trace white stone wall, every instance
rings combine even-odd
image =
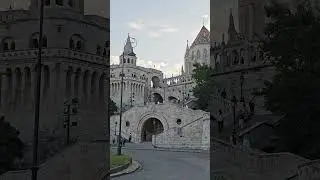
[[[167,102],[163,104],[155,104],[151,103],[146,106],[134,107],[127,111],[123,113],[122,126],[122,136],[128,138],[131,132],[132,136],[132,141],[137,143],[141,141],[141,130],[144,122],[150,118],[156,118],[161,121],[164,128],[164,133],[160,134],[153,138],[157,141],[153,143],[160,147],[193,148],[203,148],[203,146],[208,146],[208,134],[210,134],[210,125],[208,122],[209,114],[203,111],[190,109],[181,107],[176,105],[177,104]],[[116,120],[119,124],[119,116],[112,116],[110,119],[110,132],[111,136],[114,136],[114,130],[116,127],[118,135],[119,129],[115,124]],[[178,128],[182,128],[182,138],[177,132]],[[181,119],[182,121],[180,125],[177,124],[177,119]],[[127,120],[130,124],[130,126],[126,126]],[[203,138],[204,134],[206,136]]]

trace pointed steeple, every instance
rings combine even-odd
[[[199,44],[209,44],[210,42],[210,33],[208,29],[204,26],[203,25],[200,31],[195,39],[191,45],[191,47],[195,46]]]
[[[184,69],[182,65],[181,70],[181,75],[184,75]]]
[[[189,46],[188,41],[187,39],[187,44],[185,53],[185,57],[187,57],[189,52]]]
[[[136,55],[133,51],[133,49],[130,36],[128,32],[128,35],[124,49],[124,53],[123,51],[124,55],[132,56],[135,56]]]
[[[232,8],[230,8],[229,22],[228,33],[228,41],[231,41],[236,40],[237,31],[236,31],[234,22],[234,18],[232,12]]]

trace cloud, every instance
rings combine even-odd
[[[148,23],[144,21],[141,19],[137,19],[137,20],[127,23],[129,27],[130,28],[134,30],[146,32],[149,37],[153,38],[157,38],[161,36],[165,33],[173,33],[178,31],[178,29],[169,25],[165,24],[155,24],[154,22]]]
[[[135,30],[143,30],[145,28],[146,24],[140,19],[138,19],[138,20],[130,22],[128,24],[129,27]]]

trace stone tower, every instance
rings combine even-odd
[[[265,20],[265,15],[264,10],[265,0],[239,0],[238,6],[239,16],[239,29],[240,33],[246,35],[249,39],[253,39],[255,35],[256,36],[261,36],[263,35]]]
[[[135,52],[134,54],[131,38],[129,34],[128,35],[125,46],[124,45],[124,50],[123,54],[120,55],[119,59],[119,63],[120,65],[124,64],[129,65],[136,66],[137,58]]]

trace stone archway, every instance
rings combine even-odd
[[[152,135],[155,135],[160,134],[164,132],[164,127],[160,120],[156,118],[149,118],[143,123],[141,131],[141,141],[144,142],[151,142],[152,140]]]
[[[137,128],[135,134],[135,136],[137,140],[137,142],[143,142],[143,138],[142,140],[143,134],[144,133],[143,130],[146,130],[144,129],[148,128],[148,121],[151,121],[153,124],[152,120],[155,119],[156,119],[156,124],[153,126],[151,127],[160,127],[160,123],[163,128],[158,128],[162,130],[156,134],[158,134],[167,132],[169,128],[169,125],[166,118],[163,116],[155,112],[150,111],[141,115],[139,119],[140,119],[139,122],[136,127]],[[150,127],[149,128],[150,130]]]

